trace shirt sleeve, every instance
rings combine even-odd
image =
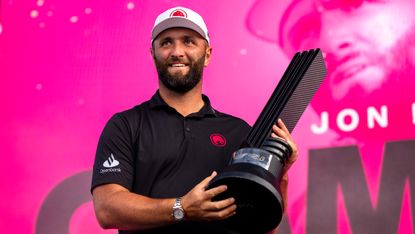
[[[118,184],[130,190],[132,189],[134,170],[135,155],[133,135],[130,127],[126,118],[125,118],[120,114],[115,114],[107,123],[102,132],[98,144],[93,169],[91,193],[95,187],[105,184]]]

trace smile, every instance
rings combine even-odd
[[[184,64],[172,64],[169,66],[174,67],[184,67],[188,65]]]

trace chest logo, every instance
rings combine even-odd
[[[216,133],[210,135],[210,139],[212,144],[217,147],[222,147],[226,146],[226,138],[220,134]]]

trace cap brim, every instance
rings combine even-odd
[[[175,18],[169,18],[161,22],[155,27],[153,28],[152,35],[152,41],[154,41],[159,34],[164,31],[171,28],[185,28],[190,29],[196,32],[209,42],[207,35],[205,35],[204,31],[196,24],[189,20],[185,18],[177,17],[173,17]]]

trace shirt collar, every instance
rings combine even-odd
[[[186,117],[197,117],[212,116],[217,117],[217,113],[212,107],[209,99],[207,96],[202,94],[202,98],[204,102],[204,106],[197,112],[191,114]],[[160,95],[158,89],[155,94],[152,97],[149,102],[150,108],[154,109],[157,108],[169,108],[174,110],[174,108],[170,107],[162,98]]]

